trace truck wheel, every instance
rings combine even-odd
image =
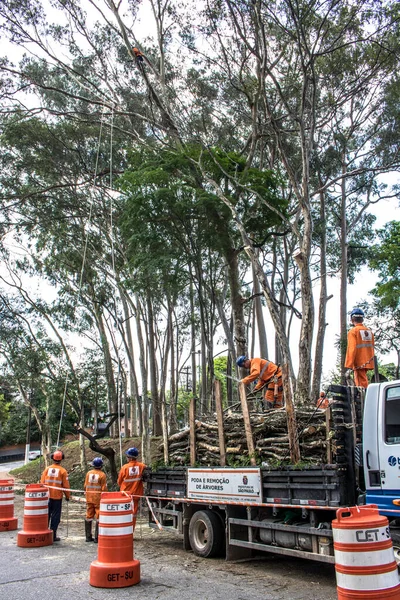
[[[208,510],[195,512],[190,521],[189,528],[189,539],[192,550],[196,555],[207,558],[215,556],[221,552],[224,546],[224,534],[221,521],[216,514]]]

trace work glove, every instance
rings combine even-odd
[[[70,500],[70,498],[66,498],[66,501],[69,502]]]

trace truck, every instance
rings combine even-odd
[[[238,468],[224,467],[161,467],[149,473],[146,493],[148,497],[150,527],[172,531],[183,537],[183,547],[202,557],[224,556],[228,560],[246,559],[259,552],[268,552],[334,564],[332,522],[339,508],[369,504],[377,505],[381,514],[387,516],[397,559],[399,554],[400,536],[400,380],[369,384],[365,395],[359,388],[336,385],[330,386],[332,427],[335,449],[330,463],[310,466],[287,465],[273,468],[267,466]]]

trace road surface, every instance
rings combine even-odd
[[[66,503],[64,503],[62,522],[58,531],[62,541],[51,546],[40,548],[19,548],[16,543],[17,531],[0,533],[0,598],[7,600],[82,600],[120,600],[192,600],[196,598],[207,600],[332,600],[337,598],[334,567],[305,560],[296,560],[268,554],[258,560],[229,562],[222,559],[203,559],[183,550],[181,540],[172,533],[155,531],[148,528],[144,518],[138,523],[135,533],[135,557],[141,563],[141,582],[136,586],[111,590],[91,587],[89,580],[90,563],[97,558],[97,546],[92,543],[86,543],[84,537],[84,524],[85,504],[71,501],[68,507],[68,524]],[[24,497],[17,494],[15,502],[15,514],[19,519],[19,528],[22,527]]]

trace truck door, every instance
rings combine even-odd
[[[377,494],[381,495],[381,487],[379,457],[378,432],[378,418],[379,394],[380,384],[370,384],[365,399],[363,418],[363,460],[365,479],[365,487],[367,495],[366,503],[378,503],[374,496]]]
[[[370,477],[367,501],[378,504],[381,513],[394,517],[400,517],[400,381],[376,384],[379,393],[372,395],[377,402],[377,431],[379,474],[378,481],[372,476],[372,486]],[[368,471],[368,458],[365,454],[365,465]],[[370,393],[367,389],[367,398]]]

